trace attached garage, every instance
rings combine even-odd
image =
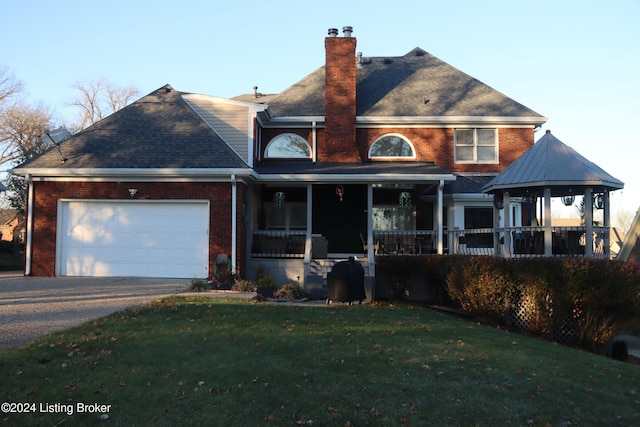
[[[133,277],[195,278],[208,277],[209,243],[209,201],[105,200],[60,200],[58,204],[58,220],[56,249],[56,275],[66,276]]]

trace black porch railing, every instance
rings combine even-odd
[[[252,234],[251,252],[253,257],[260,258],[304,258],[306,239],[306,233],[303,231],[254,231]]]
[[[445,230],[443,237],[443,253],[448,254],[489,255],[503,255],[505,241],[510,245],[509,250],[512,257],[545,257],[544,227],[534,226],[519,227]],[[418,230],[414,231],[373,231],[374,252],[376,256],[402,255],[411,256],[437,253],[437,232],[433,230]],[[253,258],[305,258],[306,231],[254,231],[252,235],[251,254]],[[552,227],[552,256],[586,256],[586,227]],[[592,257],[603,258],[609,256],[609,229],[605,227],[592,227]],[[366,241],[363,241],[363,254],[366,254]]]

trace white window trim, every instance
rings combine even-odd
[[[371,160],[408,160],[406,159],[415,160],[416,158],[416,151],[414,146],[410,140],[402,134],[396,133],[387,133],[380,136],[373,141],[370,146],[368,152],[368,158]],[[383,138],[393,136],[398,137],[405,141],[409,146],[411,148],[412,154],[411,156],[382,156],[372,157],[371,153],[373,148],[378,141]]]
[[[458,127],[454,129],[454,162],[457,164],[499,164],[499,141],[498,128],[466,128]],[[495,153],[496,153],[494,161],[479,161],[477,156],[478,144],[477,130],[484,130],[489,129],[494,131],[495,147]],[[457,138],[457,130],[473,130],[473,160],[459,160],[457,152],[458,147]]]
[[[287,132],[289,133],[284,133],[274,136],[265,147],[264,154],[264,159],[310,159],[313,155],[313,151],[311,146],[307,140],[303,136],[291,132]],[[289,157],[276,157],[267,155],[269,148],[273,142],[284,136],[293,136],[305,142],[309,151],[309,156]]]

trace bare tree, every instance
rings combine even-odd
[[[14,76],[6,66],[0,65],[0,108],[13,96],[21,92],[23,88],[22,82],[16,80]]]
[[[83,129],[111,114],[119,110],[129,104],[139,92],[137,89],[131,86],[117,87],[103,78],[97,78],[83,82],[78,81],[71,86],[79,92],[72,104],[80,109],[80,129]]]
[[[0,164],[11,162],[18,164],[32,158],[37,154],[42,152],[50,147],[52,143],[48,138],[45,138],[46,129],[50,126],[51,114],[48,109],[41,105],[33,107],[27,105],[19,101],[5,110],[0,115]]]

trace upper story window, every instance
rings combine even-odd
[[[388,159],[415,159],[416,156],[414,148],[410,141],[403,136],[398,134],[386,134],[375,140],[372,144],[369,151],[369,159],[379,159],[383,160]]]
[[[498,162],[498,150],[497,129],[455,129],[455,163],[466,163],[489,164]]]
[[[274,137],[267,145],[265,149],[265,158],[311,158],[311,148],[307,141],[299,135],[291,133],[285,133]]]

